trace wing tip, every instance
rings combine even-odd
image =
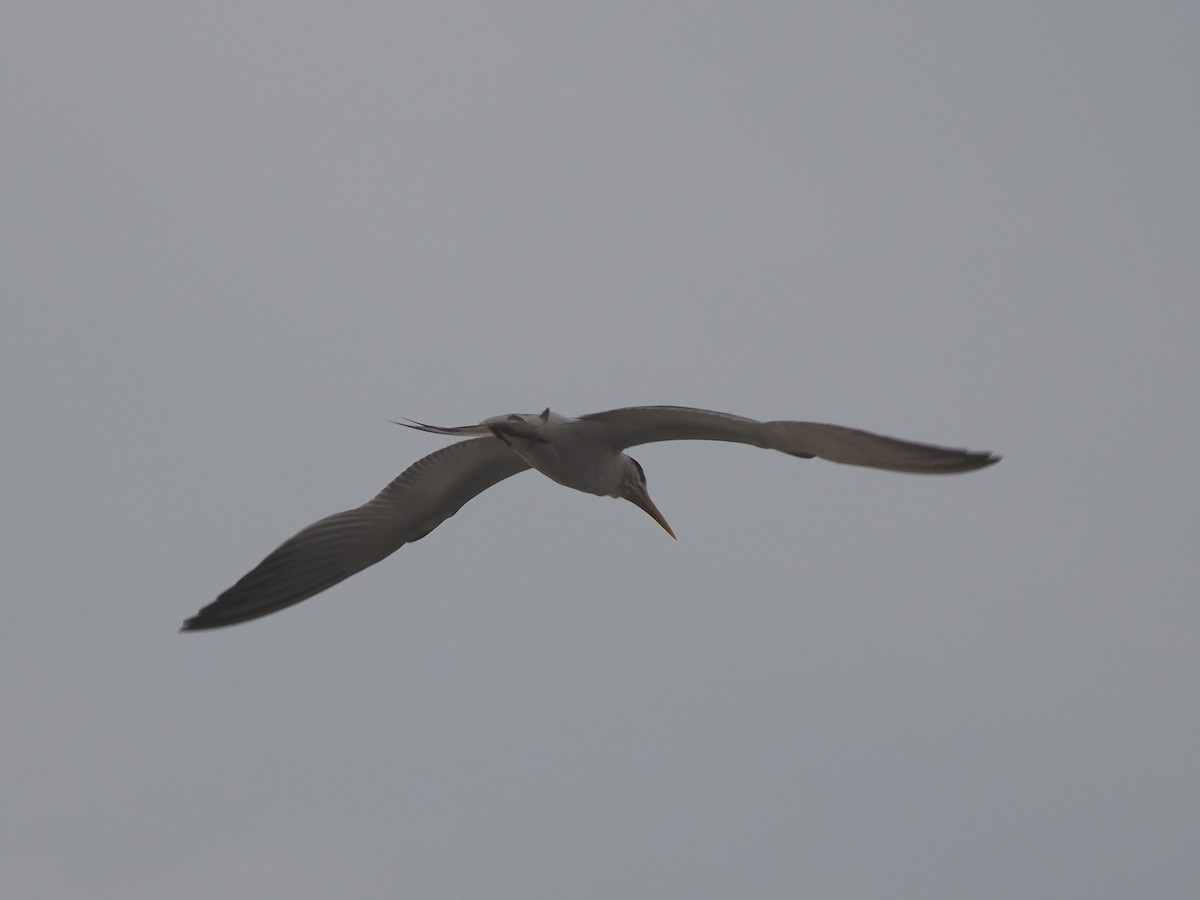
[[[180,628],[180,632],[187,632],[208,630],[236,625],[269,615],[295,603],[300,600],[290,600],[281,603],[275,600],[248,602],[244,591],[239,591],[240,582],[212,602],[184,621]],[[251,575],[257,573],[257,569],[251,571]]]
[[[1002,456],[986,451],[961,451],[957,456],[953,456],[939,460],[930,460],[927,465],[919,468],[906,469],[915,474],[955,474],[976,471],[994,465],[1001,460]]]
[[[258,617],[258,614],[249,616],[239,616],[233,617],[207,614],[202,610],[193,616],[185,620],[180,627],[180,633],[184,633],[208,630],[234,625]]]
[[[964,471],[986,468],[999,462],[1003,459],[1002,455],[992,453],[988,451],[967,454],[970,465]]]

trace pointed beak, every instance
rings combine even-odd
[[[639,492],[626,498],[646,512],[674,539],[676,539],[675,534],[657,507],[647,494]]]

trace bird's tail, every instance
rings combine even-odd
[[[451,427],[434,426],[407,419],[401,421],[392,420],[392,423],[424,432],[443,435],[456,436],[487,435],[491,433],[490,427],[485,424]]]

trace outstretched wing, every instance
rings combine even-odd
[[[305,600],[390,555],[401,546],[425,536],[475,496],[500,481],[528,468],[524,461],[499,440],[489,437],[456,443],[418,460],[365,505],[318,520],[283,543],[245,576],[183,624],[183,630],[198,630],[230,625],[256,618]]]
[[[841,463],[905,472],[932,474],[966,472],[993,464],[1001,458],[988,452],[975,452],[901,440],[841,426],[820,423],[785,421],[764,422],[724,413],[683,407],[649,406],[617,409],[582,416],[580,421],[594,423],[593,434],[618,449],[654,442],[674,440],[707,440],[737,442],[780,451],[804,458],[817,457]]]

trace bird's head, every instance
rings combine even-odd
[[[630,457],[624,455],[624,465],[616,496],[627,500],[635,504],[647,513],[674,539],[675,534],[663,516],[649,496],[644,471],[639,463]]]

